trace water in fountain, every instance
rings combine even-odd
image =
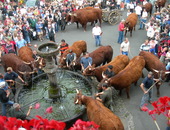
[[[91,87],[87,80],[83,79],[82,76],[78,75],[73,72],[67,71],[63,71],[59,70],[61,71],[57,71],[58,76],[56,77],[58,82],[58,84],[61,89],[62,97],[60,98],[55,102],[53,102],[53,100],[48,98],[48,94],[49,82],[47,78],[47,76],[43,76],[37,77],[33,80],[33,85],[30,89],[26,89],[19,93],[18,99],[19,103],[23,106],[25,107],[20,108],[25,112],[27,112],[28,105],[32,104],[33,105],[39,102],[41,105],[40,109],[36,110],[37,109],[33,109],[30,116],[33,118],[36,115],[40,115],[46,118],[51,119],[66,121],[71,119],[77,116],[78,115],[82,114],[82,111],[84,111],[84,107],[83,106],[75,105],[74,103],[74,99],[76,92],[76,88],[82,90],[83,94],[87,95],[91,95],[90,88]],[[53,111],[55,111],[51,114],[45,114],[45,108],[52,106],[53,106]]]

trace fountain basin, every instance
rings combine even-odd
[[[41,56],[42,57],[46,57],[51,56],[49,57],[57,55],[59,52],[60,45],[59,47],[56,43],[50,42],[48,43],[44,43],[39,45],[37,50],[37,54]]]
[[[39,115],[45,118],[49,119],[53,119],[65,122],[70,126],[73,123],[85,113],[85,108],[84,106],[76,105],[74,104],[74,100],[76,93],[76,89],[78,89],[82,90],[83,94],[91,96],[92,94],[91,90],[92,86],[90,82],[83,76],[80,74],[71,71],[65,70],[57,70],[57,81],[60,88],[61,89],[62,97],[58,98],[57,102],[52,100],[53,99],[48,98],[48,91],[49,83],[47,75],[45,73],[40,75],[33,78],[32,83],[33,84],[31,88],[27,89],[21,89],[19,93],[18,91],[17,98],[17,102],[21,104],[21,110],[26,113],[28,109],[29,105],[33,105],[37,103],[40,103],[40,108],[36,110],[36,109],[31,110],[30,118],[34,118],[36,116],[34,115]],[[45,109],[51,106],[53,107],[53,113],[50,114],[46,114]]]

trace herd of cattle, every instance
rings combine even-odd
[[[115,88],[115,89],[120,91],[120,95],[123,89],[126,89],[127,98],[130,98],[129,93],[130,87],[132,83],[136,84],[140,77],[143,75],[142,71],[145,67],[148,71],[152,71],[154,74],[154,78],[161,80],[156,84],[157,90],[157,96],[161,95],[159,91],[160,86],[165,79],[166,75],[170,73],[169,71],[166,71],[165,66],[156,56],[149,52],[141,51],[138,56],[133,57],[131,60],[125,55],[119,55],[112,59],[113,53],[113,47],[109,46],[102,46],[98,48],[89,54],[93,59],[92,66],[88,67],[81,73],[85,76],[95,76],[98,81],[100,82],[97,89],[101,89],[101,85],[104,81]],[[7,54],[2,57],[2,64],[6,72],[7,67],[12,67],[14,71],[18,73],[26,81],[30,80],[32,74],[36,72],[40,67],[45,66],[45,61],[41,58],[36,59],[32,58],[33,54],[32,50],[28,47],[21,47],[18,52],[18,56],[14,54]],[[87,97],[78,92],[75,103],[82,103],[87,106],[87,112],[89,119],[95,121],[102,128],[100,129],[109,127],[116,130],[124,130],[123,126],[120,120],[117,116],[110,112],[110,110],[97,101],[91,98],[92,97]],[[76,53],[77,59],[73,66],[76,70],[81,69],[80,60],[82,56],[87,50],[87,45],[85,41],[81,40],[75,42],[66,50],[62,56],[60,56],[59,63],[59,67],[65,68],[66,64],[66,57],[70,50]],[[103,78],[102,74],[107,68],[109,64],[113,66],[112,71],[116,74],[108,80]],[[92,119],[96,116],[91,115],[97,112],[99,116],[101,115],[98,113],[108,113],[104,115],[109,117],[106,119],[114,119],[103,123],[103,114],[98,119]],[[114,124],[112,127],[107,123]],[[96,106],[96,110],[94,109],[94,105]],[[93,109],[90,108],[93,107]]]
[[[79,28],[79,26],[78,24],[80,23],[84,29],[84,31],[86,31],[86,27],[88,22],[91,22],[91,24],[99,22],[101,27],[102,17],[102,10],[97,8],[89,7],[85,7],[85,8],[77,10],[73,12],[65,14],[66,20],[66,22],[73,22],[71,23],[76,22],[77,24],[77,28]],[[130,36],[132,36],[132,32],[133,28],[135,31],[136,22],[137,24],[138,19],[137,15],[134,13],[132,14],[131,15],[127,17],[125,26],[126,28],[126,32],[128,31],[130,32]],[[155,8],[160,11],[161,8],[165,6],[166,0],[157,0],[155,3]],[[145,8],[147,12],[150,13],[150,17],[151,16],[153,8],[153,5],[151,3],[147,3],[143,6],[142,7],[144,10]],[[126,36],[126,33],[125,34]]]
[[[32,74],[37,73],[39,68],[41,68],[45,66],[45,63],[42,57],[41,59],[40,57],[36,59],[33,58],[33,53],[32,49],[26,46],[22,47],[18,50],[18,56],[12,53],[6,54],[5,55],[1,57],[2,63],[2,65],[4,68],[5,73],[8,67],[12,67],[13,71],[14,71],[20,75],[24,80],[26,83],[27,84],[31,81],[32,75]]]

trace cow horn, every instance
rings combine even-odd
[[[77,94],[79,94],[79,90],[77,88],[76,90]]]
[[[23,75],[26,73],[24,72],[22,72],[18,70],[19,73]]]
[[[78,104],[78,98],[75,103],[76,104]]]
[[[41,57],[37,57],[37,61],[36,59],[35,62],[38,62],[40,58]]]
[[[69,13],[67,14],[71,16],[73,14]]]
[[[170,71],[166,72],[164,73],[166,74],[170,74]]]
[[[74,14],[72,15],[77,17],[77,14]]]
[[[155,69],[151,69],[155,72],[158,73],[159,71]]]
[[[28,62],[30,63],[23,61],[24,64],[30,65],[32,63]]]
[[[64,60],[66,60],[66,57],[63,57]]]
[[[34,72],[33,70],[32,72],[28,72],[28,74],[33,74]]]

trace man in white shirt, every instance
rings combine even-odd
[[[133,13],[135,7],[133,2],[130,2],[129,6],[131,14],[132,13]]]
[[[140,20],[140,26],[139,30],[144,29],[145,25],[147,20],[148,14],[145,8],[142,13],[142,16]]]
[[[101,39],[102,31],[100,27],[99,28],[98,24],[95,24],[95,27],[93,27],[92,32],[92,34],[95,39],[96,48],[98,46],[101,46]]]
[[[139,3],[138,3],[136,7],[135,6],[135,11],[138,16],[138,20],[140,20],[142,9],[142,8]]]
[[[122,42],[120,48],[120,50],[121,54],[129,56],[128,55],[128,54],[130,51],[130,44],[128,38],[125,38],[125,41]]]
[[[148,4],[147,0],[144,0],[143,3],[143,7],[147,2]]]

